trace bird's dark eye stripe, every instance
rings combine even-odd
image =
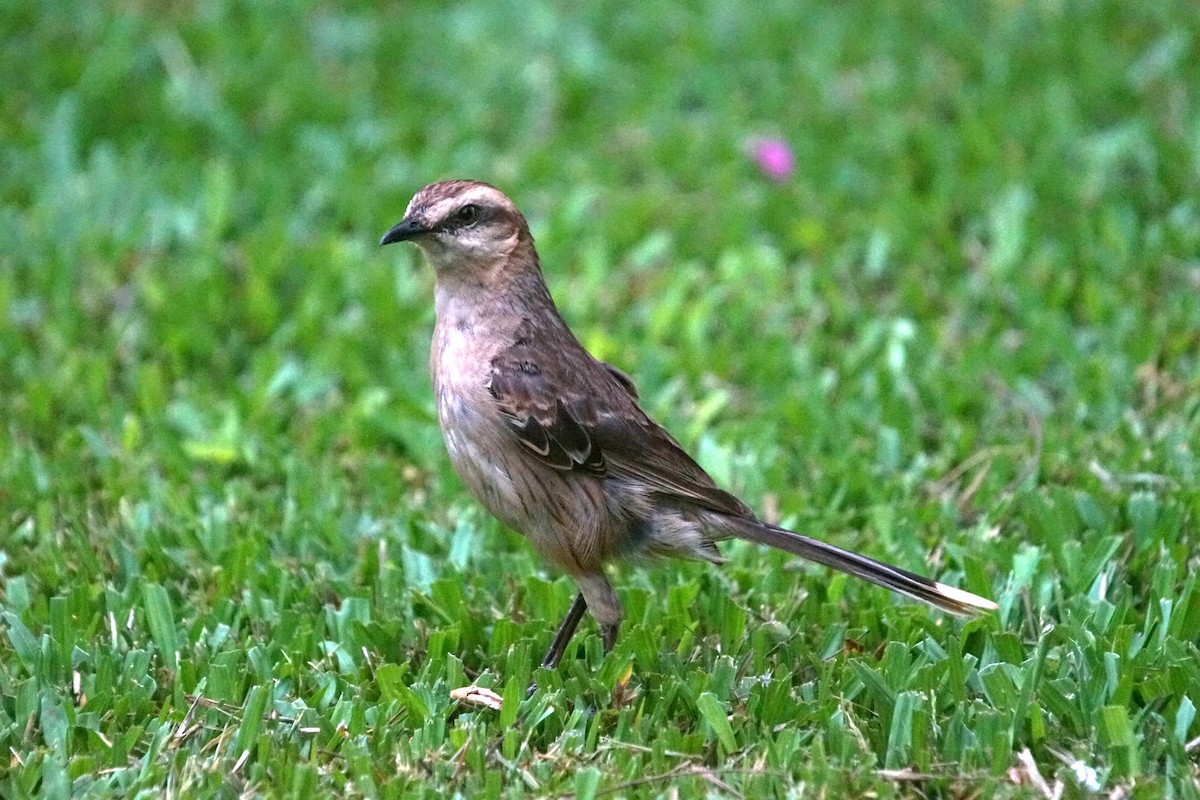
[[[435,231],[449,233],[473,225],[483,217],[483,210],[479,205],[471,203],[461,207],[447,216],[435,227]]]

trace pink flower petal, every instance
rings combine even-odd
[[[786,180],[791,174],[794,168],[794,157],[790,148],[786,142],[780,139],[764,139],[756,142],[752,145],[752,155],[758,166],[767,177],[778,182]]]

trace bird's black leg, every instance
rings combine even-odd
[[[587,604],[583,594],[578,593],[566,615],[559,627],[550,647],[541,663],[542,667],[552,669],[557,667],[587,608]]]
[[[605,654],[611,653],[615,645],[618,636],[619,624],[602,626],[602,639]]]
[[[556,669],[587,608],[586,600],[581,592],[576,597],[558,629],[549,649],[541,662],[542,668]],[[537,681],[532,681],[526,693],[526,698],[531,697],[537,689]]]

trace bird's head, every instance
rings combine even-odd
[[[419,246],[439,276],[490,272],[499,264],[508,263],[526,247],[532,256],[533,242],[526,220],[513,203],[499,190],[485,183],[467,180],[452,180],[427,185],[416,194],[408,205],[403,220],[387,231],[380,241],[380,246],[402,241],[412,241]]]

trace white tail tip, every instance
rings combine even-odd
[[[937,591],[945,597],[960,605],[975,608],[986,611],[991,611],[999,608],[998,604],[991,600],[951,586],[939,583],[935,583]]]

